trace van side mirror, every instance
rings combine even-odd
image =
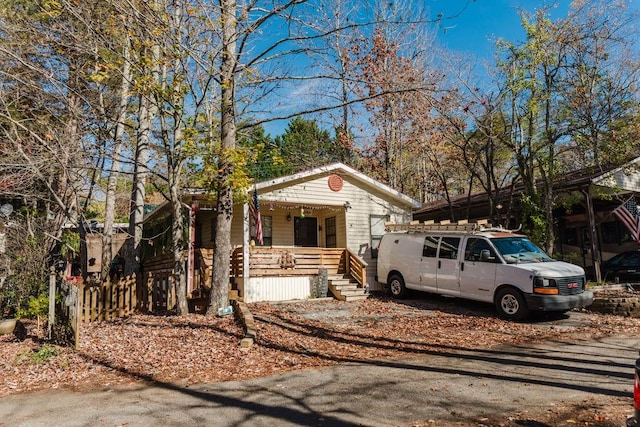
[[[481,250],[480,255],[480,260],[483,261],[491,261],[495,260],[495,257],[492,257],[490,251],[487,249],[483,249],[485,250]]]

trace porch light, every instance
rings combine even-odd
[[[351,205],[349,201],[346,201],[343,206],[346,212],[347,211],[350,209],[351,209]]]
[[[292,214],[288,213],[286,219],[289,223],[291,220],[291,215]]]

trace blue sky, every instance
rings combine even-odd
[[[520,24],[519,10],[526,10],[531,12],[547,5],[553,5],[552,17],[566,17],[571,2],[567,0],[560,0],[556,2],[531,0],[432,0],[429,2],[433,14],[443,13],[444,16],[452,16],[462,10],[459,16],[442,22],[437,35],[439,42],[443,47],[460,52],[471,53],[483,59],[491,59],[493,55],[496,38],[502,38],[513,42],[524,41],[524,33]]]
[[[524,10],[531,12],[549,5],[552,19],[566,17],[572,2],[567,0],[423,0],[434,18],[441,14],[445,18],[438,25],[433,23],[438,45],[461,55],[471,62],[480,66],[483,62],[490,66],[494,64],[495,43],[498,38],[506,39],[517,44],[524,41],[525,35],[520,22],[519,11]],[[265,124],[265,130],[273,137],[283,133],[288,121],[280,121]],[[638,9],[640,5],[640,0],[627,0],[633,9]],[[304,94],[294,96],[293,92],[283,97],[290,99],[304,98]],[[308,87],[300,86],[303,92],[308,91]],[[483,72],[481,68],[476,68],[478,74]],[[284,102],[296,105],[295,101]]]

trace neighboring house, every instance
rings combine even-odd
[[[565,204],[555,209],[554,214],[557,224],[556,234],[558,243],[556,252],[568,261],[584,266],[595,279],[595,273],[592,253],[596,253],[596,260],[602,261],[626,250],[638,248],[638,242],[613,212],[631,198],[640,195],[640,156],[619,167],[604,167],[596,170],[592,169],[579,170],[565,175],[554,184],[554,191],[559,201],[564,198]],[[446,200],[426,204],[414,212],[414,219],[419,221],[432,220],[471,221],[490,218],[490,200],[485,192],[453,198],[450,205]],[[521,225],[515,220],[520,217],[520,200],[522,193],[520,188],[505,188],[500,190],[497,216],[501,216],[501,222],[505,227],[516,228]],[[637,218],[637,209],[630,213]],[[511,212],[507,218],[507,211]]]
[[[322,286],[321,268],[327,270],[329,288],[337,298],[354,300],[357,289],[379,290],[375,279],[377,246],[384,232],[384,222],[407,222],[411,220],[412,210],[420,207],[420,203],[341,163],[336,163],[306,171],[257,183],[250,190],[250,202],[243,205],[235,205],[231,231],[232,252],[230,286],[246,302],[303,299],[318,295],[318,286]],[[183,200],[191,209],[189,235],[191,249],[188,254],[189,291],[209,285],[215,234],[215,200],[202,192],[190,190],[184,193]],[[153,245],[147,245],[143,268],[143,273],[161,256],[170,252],[170,212],[166,203],[157,208],[145,218],[145,239]],[[262,243],[256,233],[255,216],[249,206],[255,193],[259,203]]]

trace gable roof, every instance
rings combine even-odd
[[[403,204],[415,209],[421,206],[420,202],[378,181],[342,163],[339,162],[300,172],[290,175],[271,179],[256,183],[255,187],[259,192],[271,191],[279,188],[288,187],[303,182],[307,182],[315,179],[333,174],[337,174],[343,176],[348,176],[359,183],[362,187],[382,192],[386,194],[392,199],[401,204]]]
[[[343,176],[348,176],[353,180],[361,184],[363,188],[380,191],[388,195],[390,199],[395,201],[399,204],[414,209],[420,208],[421,203],[402,193],[397,191],[342,163],[331,164],[300,172],[290,175],[271,179],[256,183],[255,186],[259,193],[276,190],[280,188],[288,187],[302,182],[306,182],[332,174],[337,174]],[[156,216],[169,205],[169,201],[164,201],[145,216],[144,222]],[[182,195],[183,198],[193,196],[207,196],[207,192],[201,189],[185,188]]]

